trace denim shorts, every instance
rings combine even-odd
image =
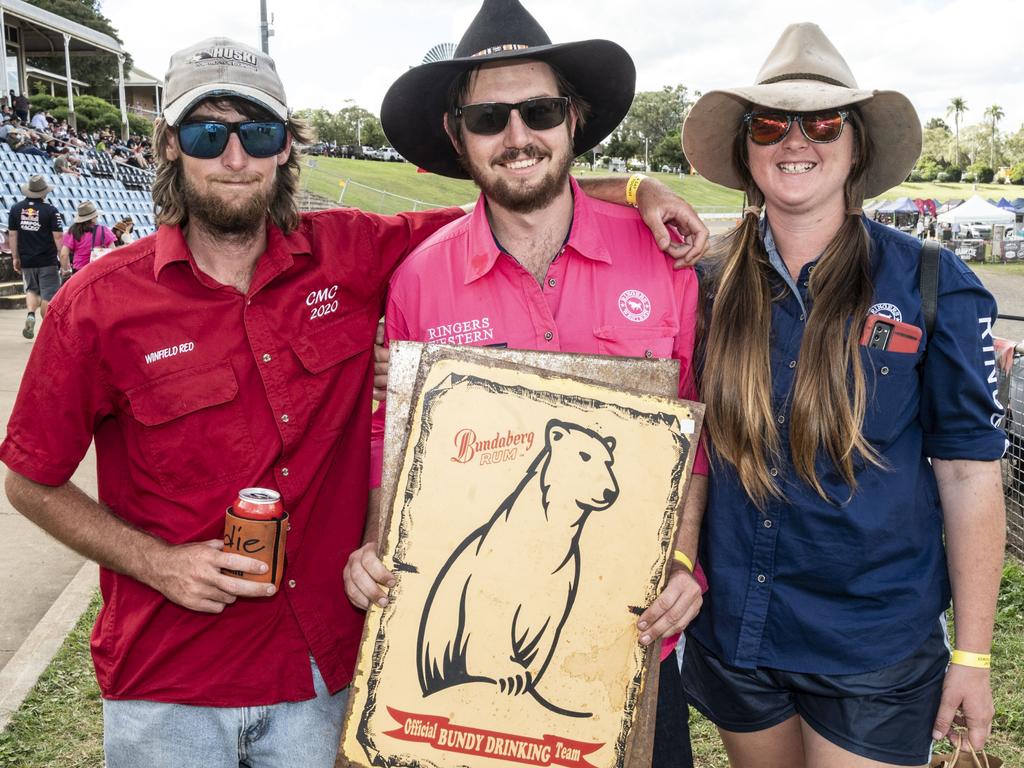
[[[51,300],[56,293],[60,285],[59,272],[57,265],[37,268],[23,267],[22,274],[25,291],[36,294],[46,301]]]
[[[683,680],[688,701],[722,730],[741,733],[765,730],[798,715],[824,739],[851,753],[889,764],[918,766],[929,763],[932,745],[931,734],[941,698],[943,681],[950,657],[943,620],[937,620],[922,644],[905,659],[878,670],[859,674],[829,675],[790,672],[765,668],[747,669],[730,666],[690,636],[684,657]]]
[[[106,768],[180,768],[195,766],[206,768],[239,768],[240,764],[273,768],[333,768],[337,756],[348,688],[331,696],[318,670],[313,663],[315,698],[299,702],[287,702],[266,706],[235,708],[208,707],[135,700],[103,700]]]

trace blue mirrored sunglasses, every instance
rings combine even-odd
[[[177,128],[179,147],[183,153],[194,158],[209,159],[220,156],[225,149],[232,133],[237,133],[242,146],[251,157],[264,158],[279,154],[284,148],[287,136],[287,129],[285,123],[278,121],[247,121],[231,123],[209,120],[184,123]]]

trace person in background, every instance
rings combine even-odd
[[[111,230],[97,221],[101,212],[92,201],[86,200],[78,205],[74,223],[64,235],[60,256],[61,273],[65,276],[76,273],[90,263],[94,249],[112,247],[115,242],[115,235]]]
[[[35,312],[39,311],[41,319],[45,316],[49,302],[59,289],[58,252],[63,236],[63,220],[58,210],[44,199],[53,189],[42,175],[33,175],[21,188],[25,198],[10,209],[8,227],[14,271],[22,273],[28,310],[22,334],[25,339],[33,339],[35,332],[36,319]]]
[[[113,230],[116,239],[115,246],[121,246],[132,243],[139,238],[134,231],[134,221],[131,216],[127,216],[114,225]]]

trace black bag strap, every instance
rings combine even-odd
[[[925,327],[929,340],[933,332],[937,311],[938,273],[940,250],[940,245],[936,240],[926,239],[921,247],[920,287],[922,312],[924,317]]]

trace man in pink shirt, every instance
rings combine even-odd
[[[569,174],[573,158],[592,148],[620,122],[632,101],[635,73],[630,57],[619,45],[601,40],[555,45],[517,0],[487,0],[451,59],[408,70],[390,89],[382,106],[382,124],[393,146],[408,160],[438,174],[475,180],[482,193],[472,215],[447,225],[421,244],[392,276],[386,314],[385,337],[453,344],[654,358],[673,357],[680,361],[679,397],[697,400],[692,368],[698,288],[693,268],[674,271],[636,210],[599,201],[587,195]],[[701,587],[691,570],[677,563],[662,594],[639,619],[640,642],[646,644],[681,631],[696,614],[701,602]],[[345,570],[346,593],[357,608],[385,602],[392,577],[377,556],[378,497],[374,493],[363,547],[351,555]],[[707,460],[699,451],[676,546],[692,563],[705,499]],[[374,414],[371,486],[380,485],[384,406]],[[643,178],[630,180],[633,194]]]

